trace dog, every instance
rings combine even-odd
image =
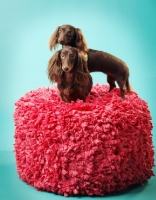
[[[48,66],[47,73],[48,71],[48,76],[51,82],[53,82],[57,83],[57,87],[59,92],[60,98],[61,96],[62,101],[69,103],[78,99],[85,101],[86,98],[90,92],[92,87],[92,78],[88,70],[87,63],[87,62],[83,54],[77,49],[73,47],[67,46],[63,46],[61,50],[55,52],[54,54],[49,61]]]
[[[88,55],[88,61],[87,59],[88,64],[88,68],[89,72],[94,72],[98,71],[107,74],[107,81],[110,86],[109,91],[110,93],[112,89],[116,87],[115,81],[117,82],[120,89],[121,96],[124,101],[125,97],[125,92],[131,92],[132,90],[129,81],[129,69],[124,61],[106,52],[90,49],[88,49],[86,41],[82,32],[81,29],[75,27],[70,25],[62,25],[57,28],[54,32],[50,38],[49,42],[49,46],[50,50],[55,49],[60,43],[62,46],[66,45],[77,48],[78,50],[83,52],[83,53]]]

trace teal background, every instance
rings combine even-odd
[[[0,200],[21,199],[25,200],[22,196],[26,190],[25,199],[47,199],[58,198],[63,199],[64,197],[57,196],[50,193],[41,193],[19,180],[16,173],[15,162],[13,152],[14,136],[14,129],[13,114],[15,109],[14,104],[20,97],[31,90],[41,87],[52,87],[47,77],[46,71],[48,61],[53,53],[48,49],[48,42],[51,35],[58,25],[69,24],[81,28],[84,34],[90,48],[106,51],[120,58],[126,62],[130,70],[130,81],[133,88],[139,95],[143,99],[148,103],[152,118],[153,128],[153,142],[156,147],[156,108],[155,104],[156,100],[156,29],[156,0],[22,0],[0,0],[0,96],[0,155]],[[104,198],[115,199],[147,199],[147,195],[152,195],[150,199],[155,199],[156,194],[153,188],[156,184],[156,180],[153,176],[145,189],[136,189],[132,191],[133,195],[131,197],[126,194],[106,197]],[[106,76],[101,73],[92,73],[94,83],[106,84]],[[10,193],[7,192],[6,188],[11,188]]]

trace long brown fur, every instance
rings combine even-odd
[[[58,34],[59,26],[54,32],[50,38],[49,43],[49,48],[52,49],[56,49],[57,45],[58,47],[57,37],[58,39]]]
[[[86,41],[81,30],[82,29],[77,28],[75,29],[76,35],[76,39],[75,43],[76,49],[77,47],[80,51],[84,52],[87,52],[88,50],[87,42]]]
[[[52,36],[55,38],[55,41],[50,39],[49,44],[49,46],[51,50],[55,48],[57,44],[61,44],[62,46],[67,45],[74,47],[78,49],[83,52],[88,54],[88,68],[89,72],[92,72],[99,71],[104,73],[107,74],[107,82],[108,82],[110,86],[109,93],[113,88],[117,87],[116,86],[115,82],[116,80],[120,88],[121,96],[124,101],[125,97],[125,92],[130,92],[132,91],[131,87],[129,83],[129,70],[125,62],[124,62],[118,58],[106,52],[90,49],[88,49],[86,41],[83,34],[82,33],[81,29],[75,27],[70,25],[61,25],[63,26],[59,26],[53,34]],[[70,32],[70,36],[68,35]]]
[[[57,83],[57,85],[61,99],[66,102],[76,101],[78,99],[85,101],[85,100],[87,96],[90,92],[92,87],[92,79],[89,73],[86,60],[85,61],[84,55],[75,48],[71,47],[64,46],[62,49],[54,53],[54,54],[49,61],[47,70],[49,79],[53,83]],[[75,55],[74,59],[71,65],[70,58],[71,53]],[[61,59],[61,54],[66,54],[66,55],[65,59]],[[69,68],[70,70],[68,71],[65,70]]]

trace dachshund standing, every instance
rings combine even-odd
[[[87,96],[90,92],[92,87],[92,78],[88,70],[87,62],[85,59],[84,55],[75,48],[68,46],[63,46],[63,48],[59,51],[55,52],[55,53],[51,58],[49,61],[48,68],[48,76],[51,82],[56,82],[59,92],[62,101],[67,102],[75,101],[78,99],[85,101],[85,100]]]
[[[107,82],[109,83],[110,87],[109,92],[114,88],[116,87],[115,81],[117,81],[118,85],[119,85],[120,89],[121,96],[124,101],[125,97],[125,91],[130,92],[131,88],[129,82],[129,70],[125,62],[124,62],[118,58],[108,53],[91,49],[88,49],[87,44],[81,30],[70,25],[63,25],[58,27],[52,35],[49,42],[49,46],[52,51],[53,47],[55,49],[58,44],[61,44],[62,46],[67,45],[74,47],[83,52],[88,54],[88,68],[89,72],[92,72],[99,71],[104,73],[107,74]]]

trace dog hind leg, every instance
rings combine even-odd
[[[123,100],[125,100],[125,93],[127,88],[126,87],[127,78],[125,81],[124,79],[120,77],[121,78],[117,78],[117,82],[119,86],[120,90],[120,94]]]
[[[115,77],[111,76],[112,75],[107,75],[107,82],[109,83],[110,87],[109,91],[110,93],[112,89],[113,90],[116,86],[115,81]]]

